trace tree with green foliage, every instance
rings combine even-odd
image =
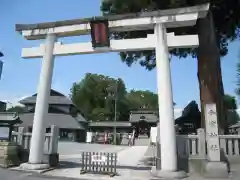
[[[170,32],[175,32],[176,35],[189,34],[199,34],[199,48],[181,49],[177,49],[171,50],[171,54],[172,54],[181,58],[190,55],[198,58],[198,72],[197,74],[199,83],[202,114],[202,126],[205,127],[204,114],[204,105],[208,103],[216,103],[220,127],[225,128],[225,114],[226,114],[223,101],[224,92],[222,80],[220,56],[226,55],[228,51],[228,44],[229,40],[235,40],[239,35],[240,17],[240,13],[239,9],[240,5],[240,1],[236,0],[104,0],[101,5],[101,9],[104,15],[110,15],[130,13],[136,13],[140,12],[183,7],[192,6],[205,3],[210,2],[210,10],[205,19],[198,19],[196,26],[192,27],[185,27],[170,29],[167,30]],[[154,51],[143,51],[139,52],[124,52],[120,53],[123,62],[130,66],[137,61],[148,70],[155,68],[156,64]],[[150,31],[141,31],[114,33],[112,35],[115,39],[130,38],[136,38],[145,37],[149,33],[154,33],[151,29]]]
[[[236,86],[237,84],[236,91],[237,96],[239,96],[240,98],[240,55],[239,53],[239,58],[238,58],[236,70],[237,74],[237,83]]]
[[[70,95],[72,100],[76,106],[80,109],[87,118],[88,119],[94,121],[113,120],[114,116],[114,102],[116,99],[118,110],[117,108],[118,115],[122,116],[127,113],[122,111],[127,111],[127,106],[125,98],[126,90],[124,82],[120,79],[111,78],[107,76],[89,73],[85,75],[82,81],[73,84]],[[122,119],[124,117],[118,117],[118,119]]]
[[[96,74],[92,74],[88,73],[80,82],[74,83],[72,87],[70,96],[75,105],[81,110],[88,120],[97,121],[113,121],[115,116],[115,101],[117,104],[117,121],[129,121],[129,116],[130,110],[134,110],[142,108],[155,110],[158,109],[158,95],[150,91],[134,90],[127,92],[123,80],[119,79],[114,79],[107,76]]]
[[[240,119],[240,118],[236,110],[237,110],[237,102],[234,96],[228,95],[226,94],[224,97],[224,105],[228,111],[227,116],[227,123],[228,127],[231,125],[236,124]]]
[[[224,97],[224,106],[225,106],[227,110],[236,110],[237,108],[237,103],[235,97],[227,94],[225,94]]]
[[[127,92],[126,98],[128,102],[128,105],[129,109],[148,109],[157,110],[158,108],[158,95],[150,91],[135,90],[131,90],[128,94]]]

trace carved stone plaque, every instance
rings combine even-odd
[[[205,113],[206,129],[207,151],[208,149],[208,160],[211,161],[220,161],[220,148],[219,139],[218,128],[217,115],[216,108],[216,104],[206,104],[205,109]]]

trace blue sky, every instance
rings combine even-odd
[[[0,35],[0,50],[6,55],[2,59],[4,62],[4,69],[2,78],[0,81],[0,100],[6,100],[15,102],[20,98],[30,95],[36,92],[38,83],[41,64],[41,59],[21,59],[21,47],[30,47],[33,45],[39,45],[40,41],[25,41],[19,34],[15,32],[15,23],[36,23],[49,21],[62,20],[95,16],[101,14],[99,9],[101,0],[90,0],[86,1],[74,0],[63,1],[55,0],[43,0],[39,1],[35,0],[26,0],[22,1],[16,0],[1,0],[0,13],[1,32]],[[156,92],[156,74],[155,70],[149,72],[137,64],[134,65],[130,68],[121,62],[120,58],[117,53],[99,54],[62,57],[56,57],[52,87],[68,95],[73,82],[80,81],[87,72],[94,73],[99,73],[113,77],[122,78],[125,82],[128,89],[137,89],[150,90]],[[183,107],[191,100],[195,100],[199,103],[199,93],[197,77],[197,60],[191,58],[181,59],[173,58],[171,62],[174,100],[179,108]],[[235,69],[240,47],[239,42],[234,42],[229,44],[229,54],[222,59],[222,70],[225,92],[234,95],[236,77],[236,73]],[[66,38],[62,42],[73,42],[90,40],[89,37],[80,38],[80,37]]]

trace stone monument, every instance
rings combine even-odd
[[[4,112],[0,113],[0,166],[3,167],[15,166],[20,164],[21,163],[19,157],[19,147],[17,143],[13,143],[11,137],[12,139],[12,133],[13,125],[21,123],[21,122],[17,114],[15,113],[11,113]]]
[[[205,165],[205,174],[207,177],[216,178],[227,178],[228,176],[228,167],[226,163],[221,161],[221,153],[219,137],[219,132],[217,119],[216,104],[206,104],[205,109],[206,131],[207,151],[207,161]]]

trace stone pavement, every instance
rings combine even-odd
[[[119,152],[129,147],[127,146],[120,146],[100,144],[88,144],[84,143],[68,142],[59,142],[58,153],[59,151],[59,157],[60,161],[62,161],[65,167],[66,163],[69,162],[72,164],[72,162],[77,163],[77,164],[80,163],[81,156],[81,152],[85,151],[92,152]],[[69,148],[70,147],[72,148]]]
[[[112,178],[108,176],[104,176],[94,175],[89,174],[88,177],[81,177],[76,179],[74,178],[60,177],[54,176],[50,176],[33,173],[22,172],[9,170],[7,169],[1,169],[0,167],[0,179],[3,180],[80,180],[78,179],[85,180],[95,180],[99,179],[100,180],[153,180],[148,172],[149,171],[143,170],[144,171],[139,171],[141,169],[138,169],[138,174],[139,173],[138,177],[135,176],[130,178],[129,177],[125,177],[117,176]],[[224,180],[239,180],[240,178],[240,165],[233,165],[233,171],[229,178],[230,179],[221,179]],[[184,179],[185,180],[214,180],[212,179],[205,179],[199,176],[195,175]],[[132,171],[136,171],[134,169],[134,167]]]
[[[85,143],[69,142],[62,142],[60,141],[58,145],[58,152],[60,155],[61,156],[65,158],[66,157],[69,155],[72,155],[81,154],[81,152],[86,151],[93,152],[91,151],[98,152],[118,152],[128,147],[129,146],[119,146],[104,144],[89,144]]]
[[[148,147],[146,146],[134,146],[130,147],[125,147],[121,150],[117,152],[118,154],[118,158],[117,167],[119,176],[111,177],[105,175],[101,175],[85,174],[80,175],[80,159],[76,160],[76,159],[69,160],[69,156],[67,161],[62,161],[60,167],[57,169],[44,173],[46,175],[54,176],[58,176],[74,178],[89,179],[93,180],[110,179],[112,180],[117,179],[128,179],[131,177],[138,178],[136,179],[141,178],[142,180],[142,177],[149,178],[149,167],[144,167],[143,164],[139,164],[140,161],[143,157]],[[112,151],[113,153],[113,148]]]
[[[39,174],[31,172],[25,172],[11,171],[7,169],[0,169],[0,179],[7,180],[72,180],[76,178],[83,180],[149,180],[153,179],[150,173],[150,166],[146,166],[146,161],[144,160],[152,156],[155,152],[154,153],[154,148],[145,146],[132,146],[134,147],[124,146],[103,145],[95,144],[85,144],[69,142],[61,142],[59,149],[61,164],[59,168],[52,171],[47,172],[43,174]],[[84,151],[93,151],[98,152],[102,151],[107,152],[117,152],[118,154],[117,172],[121,175],[120,176],[110,177],[106,175],[102,175],[86,174],[80,175],[80,166],[81,152]],[[222,179],[225,180],[240,180],[240,165],[233,164],[231,167],[232,171],[228,179]],[[193,174],[184,180],[211,180],[209,179],[205,179],[197,174]]]
[[[143,157],[148,148],[148,146],[132,146],[125,149],[126,150],[121,151],[117,154],[118,158],[118,160],[117,165],[122,166],[133,166],[131,167],[137,166],[139,162]]]
[[[80,160],[79,156],[74,155],[62,156],[62,159],[67,158],[67,161],[62,161],[62,166],[58,169],[45,173],[45,175],[50,176],[57,177],[57,176],[73,178],[81,179],[98,180],[147,180],[154,179],[150,173],[150,167],[147,167],[144,159],[151,157],[155,153],[154,148],[145,146],[141,146],[125,147],[120,146],[116,147],[112,146],[102,145],[104,147],[103,151],[116,152],[118,153],[118,164],[117,171],[121,176],[110,177],[106,175],[102,175],[86,174],[80,175]],[[224,180],[229,180],[229,179],[236,180],[240,180],[240,165],[232,165],[231,169],[233,170],[228,179],[223,179]],[[206,179],[201,176],[197,174],[191,174],[191,176],[184,179],[185,180],[212,180],[210,179]],[[94,146],[100,146],[98,145],[91,145]]]

